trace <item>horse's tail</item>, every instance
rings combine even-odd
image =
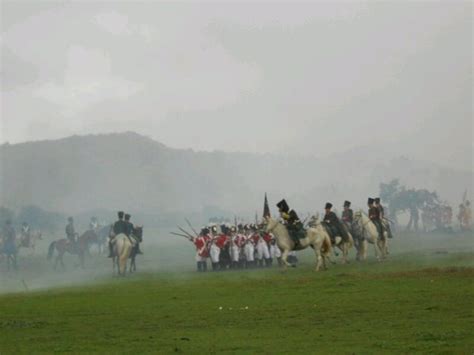
[[[328,255],[331,253],[332,245],[330,240],[328,236],[324,237],[321,247],[321,249],[322,253]]]
[[[56,241],[54,241],[50,243],[48,250],[47,260],[50,260],[52,258],[56,244]]]

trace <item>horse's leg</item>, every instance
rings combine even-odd
[[[288,263],[287,259],[289,252],[289,250],[288,249],[284,249],[284,251],[282,253],[281,260],[282,258],[284,269],[285,269],[289,266],[291,266],[292,265]]]
[[[319,271],[321,266],[322,261],[321,250],[321,245],[318,244],[320,243],[318,243],[311,244],[311,245],[314,251],[316,259],[316,264],[315,271]]]

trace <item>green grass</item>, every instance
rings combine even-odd
[[[314,273],[311,254],[304,254],[301,265],[284,273],[276,268],[263,270],[198,274],[193,272],[146,272],[127,278],[99,278],[93,284],[33,292],[18,292],[0,296],[0,354],[23,353],[79,352],[136,353],[264,353],[311,354],[451,353],[472,354],[474,350],[474,284],[474,255],[468,239],[463,250],[438,253],[439,245],[421,250],[412,247],[392,253],[388,261],[379,264],[372,259],[365,263],[333,266],[326,272]],[[194,266],[190,261],[188,270]]]

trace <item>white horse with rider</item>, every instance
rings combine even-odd
[[[376,226],[362,210],[360,210],[354,213],[353,223],[352,225],[356,232],[361,238],[358,253],[358,259],[367,260],[367,255],[368,243],[373,244],[376,258],[380,261],[386,258],[388,251],[388,233],[385,228],[381,237],[380,237]]]
[[[285,270],[288,266],[292,266],[287,260],[288,254],[292,251],[305,249],[308,247],[312,247],[314,251],[316,259],[316,266],[315,270],[318,271],[322,268],[327,269],[327,261],[330,261],[332,250],[331,242],[329,236],[324,227],[320,225],[306,229],[306,237],[299,240],[299,245],[295,248],[295,243],[290,236],[287,227],[278,221],[270,217],[266,217],[265,220],[266,225],[265,228],[266,233],[272,233],[275,237],[277,245],[282,251],[282,255],[281,259]]]
[[[349,262],[348,259],[349,250],[354,246],[354,241],[351,234],[347,229],[347,238],[343,238],[342,236],[334,236],[334,246],[338,248],[342,253],[342,263],[345,264]],[[325,230],[327,229],[320,220],[319,217],[319,213],[316,213],[316,215],[312,216],[308,224],[311,227],[320,227]],[[346,228],[346,227],[341,221],[342,228]]]

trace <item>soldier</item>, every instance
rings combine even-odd
[[[107,257],[112,258],[113,256],[113,240],[117,235],[122,234],[126,234],[127,232],[127,227],[128,229],[126,222],[123,220],[124,216],[124,212],[119,210],[118,215],[118,219],[114,224],[112,230],[112,235],[109,236],[109,256]]]
[[[125,214],[124,217],[125,221],[124,221],[126,225],[126,229],[125,234],[130,238],[128,239],[132,238],[133,233],[134,229],[134,226],[132,222],[130,222],[131,215],[129,214]],[[136,254],[143,254],[141,250],[140,249],[140,244],[139,242],[135,240],[131,240],[133,245],[135,241],[137,245],[133,246],[136,248]]]
[[[194,244],[196,248],[196,254],[197,272],[203,272],[207,271],[207,262],[206,260],[209,255],[209,251],[207,247],[207,238],[209,231],[207,228],[202,228],[201,232],[197,237],[193,237],[191,240]]]
[[[2,232],[3,240],[3,252],[12,259],[8,258],[8,270],[10,267],[10,260],[12,261],[14,270],[17,270],[16,257],[17,248],[16,241],[16,233],[13,227],[10,219],[6,219]]]
[[[346,230],[342,225],[340,221],[336,215],[331,209],[333,205],[328,201],[325,206],[325,215],[323,221],[332,233],[331,239],[333,244],[335,243],[335,237],[338,236],[348,241],[349,237]]]
[[[387,219],[385,219],[384,213],[384,209],[380,202],[380,198],[378,197],[374,199],[374,206],[379,210],[380,222],[381,222],[383,229],[384,227],[387,232],[388,236],[388,238],[392,238],[393,236],[391,232],[390,225]],[[416,228],[418,228],[418,222],[416,222]]]
[[[65,229],[65,232],[68,240],[71,245],[72,245],[73,249],[75,249],[76,243],[76,239],[77,233],[75,232],[74,223],[73,217],[68,217],[68,223]]]
[[[304,232],[303,225],[300,220],[296,212],[292,208],[291,211],[285,199],[282,199],[276,206],[278,207],[280,214],[284,221],[286,225],[291,238],[295,244],[295,248],[299,247],[300,243],[299,242],[299,238],[304,236]]]
[[[23,246],[28,247],[29,247],[30,243],[30,227],[27,222],[23,222],[22,224],[21,231],[21,242]]]
[[[470,202],[467,200],[466,199],[464,210],[463,226],[465,230],[470,230],[471,228],[471,224],[472,212],[470,206]]]
[[[98,227],[98,222],[97,217],[93,216],[90,221],[89,225],[89,229],[92,230],[96,230]]]
[[[342,215],[342,221],[349,225],[349,226],[352,224],[353,220],[353,210],[349,207],[351,206],[351,202],[346,200],[343,205],[344,209]]]
[[[382,225],[380,219],[380,210],[376,207],[374,205],[375,200],[372,198],[368,198],[368,205],[369,209],[368,214],[371,221],[373,222],[377,229],[380,238],[384,237],[383,236],[383,230]]]

